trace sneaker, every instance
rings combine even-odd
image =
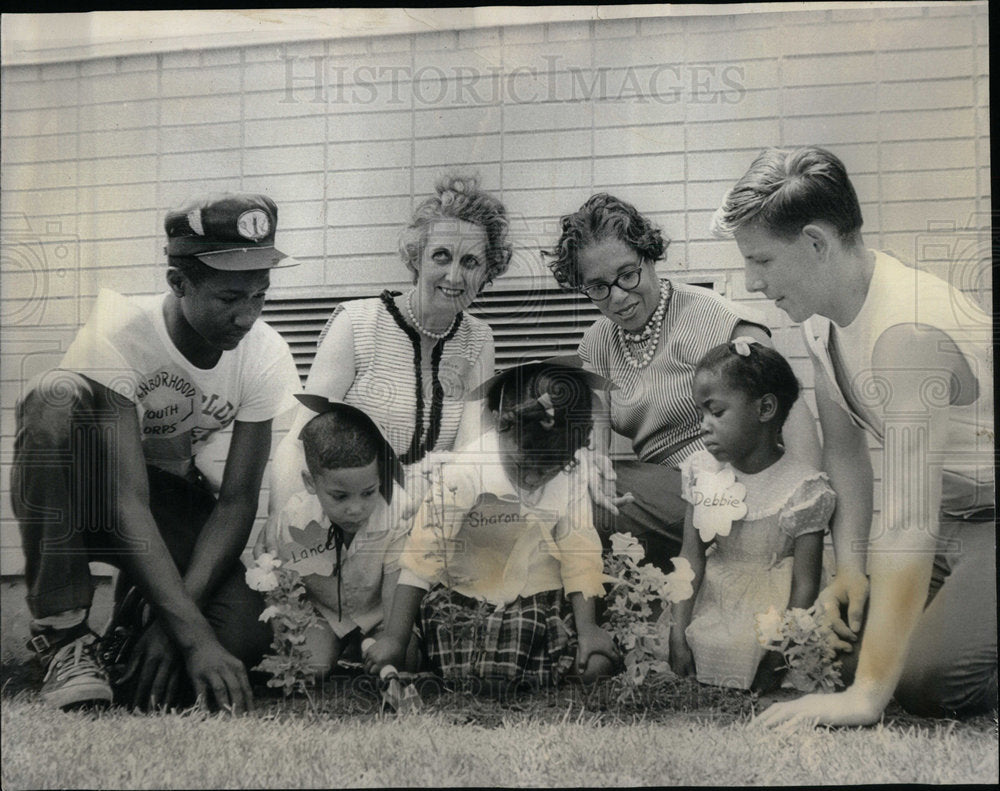
[[[48,705],[63,709],[95,704],[110,704],[112,700],[112,691],[108,675],[96,654],[96,636],[88,633],[57,648],[49,659],[40,694],[41,700]]]

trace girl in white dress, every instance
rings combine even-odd
[[[764,692],[780,681],[781,654],[765,653],[757,638],[754,617],[770,608],[809,608],[819,591],[824,532],[834,509],[835,497],[825,474],[786,452],[781,437],[782,427],[800,387],[787,361],[779,353],[748,338],[739,338],[711,349],[696,367],[693,396],[703,414],[702,427],[706,449],[693,454],[682,464],[682,497],[688,502],[682,552],[695,570],[694,597],[676,606],[670,641],[671,664],[680,675],[695,674],[700,682]]]

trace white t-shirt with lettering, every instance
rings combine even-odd
[[[90,317],[64,356],[59,368],[79,373],[136,403],[143,449],[147,463],[181,476],[190,472],[196,458],[212,435],[229,426],[233,421],[256,422],[272,419],[297,404],[292,394],[302,389],[289,348],[277,332],[259,319],[235,349],[223,352],[215,366],[207,370],[196,367],[181,354],[169,336],[163,311],[166,294],[130,298],[102,288]]]

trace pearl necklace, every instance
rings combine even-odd
[[[439,341],[449,335],[455,326],[455,323],[458,319],[458,313],[453,321],[445,331],[439,333],[428,330],[418,321],[412,308],[412,299],[414,292],[411,290],[408,294],[405,302],[405,306],[408,318],[410,322],[419,332],[425,336]]]
[[[672,293],[671,285],[669,280],[662,280],[661,285],[659,302],[651,317],[640,331],[636,333],[628,332],[620,325],[616,325],[621,346],[627,361],[635,369],[642,369],[648,366],[652,360],[658,347],[662,325]],[[644,347],[639,358],[634,357],[628,344],[640,344]]]

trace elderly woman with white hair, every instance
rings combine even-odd
[[[304,390],[361,408],[377,422],[407,471],[407,488],[411,489],[419,463],[430,451],[449,450],[480,435],[479,405],[464,396],[494,373],[494,343],[489,325],[465,312],[482,290],[508,268],[512,250],[507,242],[508,224],[506,209],[498,199],[479,188],[477,177],[449,174],[438,180],[434,194],[421,201],[400,238],[400,255],[413,277],[413,287],[397,295],[384,290],[379,297],[349,301],[338,306],[324,331]],[[291,428],[275,452],[271,475],[270,512],[280,508],[302,485],[303,454],[298,432],[313,414],[301,405]]]

